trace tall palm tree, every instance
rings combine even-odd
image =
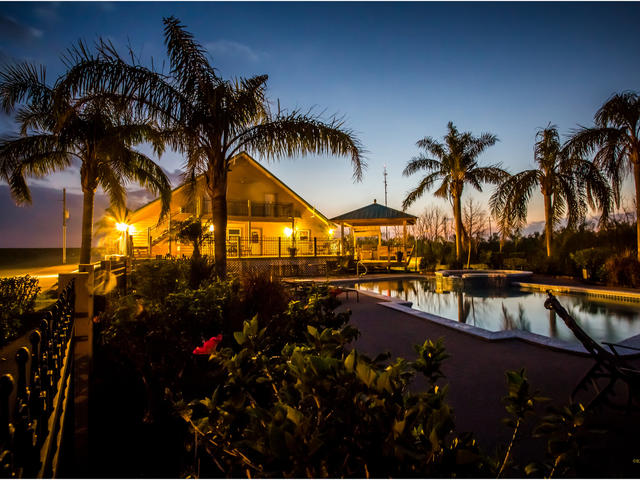
[[[479,137],[475,137],[469,132],[460,133],[452,122],[448,122],[448,132],[444,138],[444,144],[436,141],[430,137],[425,137],[417,142],[417,146],[425,150],[425,153],[418,155],[409,161],[403,172],[403,176],[409,176],[424,169],[427,173],[418,186],[407,195],[403,202],[403,209],[407,208],[433,186],[436,181],[443,181],[433,195],[442,198],[449,198],[452,202],[456,236],[456,259],[459,264],[462,260],[462,237],[463,233],[461,199],[464,186],[467,182],[478,190],[482,192],[481,183],[498,183],[508,175],[498,164],[485,167],[478,166],[477,157],[487,148],[493,145],[498,141],[496,135],[485,133]],[[435,158],[428,156],[432,154]]]
[[[15,111],[21,134],[0,138],[0,177],[8,181],[13,199],[19,204],[31,204],[31,196],[25,177],[42,177],[70,167],[75,160],[79,160],[83,205],[80,264],[90,264],[93,223],[94,196],[98,185],[106,192],[113,206],[124,206],[126,199],[126,182],[136,181],[153,193],[162,197],[163,214],[168,209],[171,193],[170,184],[162,169],[146,156],[132,148],[132,145],[150,140],[158,154],[162,152],[163,144],[153,125],[145,122],[137,122],[128,114],[119,110],[120,105],[95,93],[87,93],[83,96],[72,97],[66,89],[62,77],[51,87],[47,85],[45,69],[28,63],[9,65],[0,72],[0,100],[3,110],[9,114]]]
[[[623,92],[610,97],[594,115],[595,126],[590,128],[582,127],[575,133],[568,143],[568,147],[580,155],[585,155],[595,152],[594,163],[603,169],[612,182],[615,201],[618,207],[620,203],[620,185],[628,173],[632,170],[635,183],[636,219],[640,219],[640,96],[634,92]],[[637,257],[640,262],[640,221],[637,221]]]
[[[233,167],[233,158],[242,151],[261,155],[269,160],[287,156],[315,154],[347,155],[351,157],[355,178],[360,180],[364,164],[362,148],[353,133],[344,127],[342,120],[333,119],[325,123],[317,116],[299,111],[271,113],[265,94],[267,75],[231,81],[222,80],[211,65],[204,49],[175,17],[164,18],[165,41],[171,68],[170,74],[166,76],[136,62],[130,63],[121,57],[111,45],[101,42],[98,47],[101,54],[94,58],[81,48],[73,53],[81,63],[69,80],[75,89],[87,85],[104,90],[129,95],[141,111],[148,112],[162,123],[170,133],[167,138],[171,147],[186,154],[184,179],[194,186],[199,174],[204,174],[206,190],[212,201],[212,219],[215,227],[214,234],[216,273],[219,278],[226,276],[227,174]]]
[[[561,145],[556,126],[549,125],[537,132],[534,150],[534,159],[537,164],[537,168],[523,171],[512,176],[499,185],[490,200],[490,206],[494,215],[500,218],[501,222],[510,222],[516,225],[523,225],[526,221],[529,201],[534,190],[539,187],[544,199],[546,257],[552,257],[553,228],[566,216],[568,226],[573,227],[583,220],[587,212],[587,206],[601,210],[601,222],[607,220],[611,206],[611,190],[599,170],[590,162],[578,156],[571,154],[569,150]]]

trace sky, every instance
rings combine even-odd
[[[268,74],[268,98],[283,109],[297,108],[342,117],[364,145],[368,165],[362,182],[354,183],[349,158],[338,157],[287,158],[264,165],[329,218],[384,199],[383,168],[388,168],[388,206],[399,209],[406,194],[419,183],[421,176],[403,177],[402,172],[408,161],[420,152],[415,142],[426,136],[441,140],[450,120],[462,131],[495,133],[500,141],[478,157],[481,165],[499,163],[513,173],[532,167],[536,131],[554,123],[562,135],[568,135],[579,125],[592,126],[594,112],[615,92],[640,90],[640,65],[638,59],[640,4],[633,2],[539,2],[396,2],[0,2],[0,65],[22,60],[46,65],[49,82],[65,71],[60,56],[79,38],[91,43],[99,37],[107,38],[123,51],[129,44],[142,60],[165,61],[162,17],[177,16],[209,52],[212,64],[224,79]],[[5,185],[0,184],[0,247],[61,246],[61,189],[65,187],[71,196],[80,194],[78,168],[29,183],[39,190],[31,207],[15,207]],[[80,246],[81,202],[72,205],[68,246]],[[183,162],[180,154],[168,151],[158,161],[176,182]],[[418,215],[434,204],[450,211],[450,205],[427,194],[407,210]],[[543,218],[542,199],[538,193],[530,205],[528,221],[538,225]],[[486,185],[480,193],[467,186],[464,193],[486,204],[494,187]],[[11,118],[0,113],[0,135],[16,130]],[[132,207],[145,199],[138,187],[132,184]],[[101,198],[95,212],[98,217],[107,202]],[[631,201],[630,180],[624,192]]]

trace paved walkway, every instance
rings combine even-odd
[[[458,431],[473,431],[482,446],[489,451],[508,441],[512,432],[500,422],[506,415],[501,399],[506,393],[505,371],[525,368],[530,384],[544,396],[552,398],[557,405],[568,404],[570,393],[577,382],[594,363],[588,356],[556,351],[514,339],[491,342],[414,316],[378,305],[380,300],[361,293],[357,303],[356,296],[351,293],[347,299],[344,293],[338,297],[344,302],[339,308],[352,310],[352,324],[360,330],[361,335],[355,343],[355,348],[371,356],[388,350],[393,358],[400,357],[410,360],[416,359],[413,345],[423,343],[426,338],[435,339],[442,337],[450,358],[445,361],[443,369],[449,388],[449,400],[454,409]],[[640,447],[636,448],[635,454],[625,451],[627,435],[633,435],[636,439],[640,424],[640,414],[629,417],[613,412],[607,412],[604,419],[614,438],[608,440],[608,445],[614,445],[617,440],[624,446],[617,449],[617,455],[640,457]],[[543,453],[544,445],[536,445],[534,440],[527,446]],[[413,388],[419,389],[425,386],[424,380],[418,377]]]
[[[77,270],[78,266],[77,264],[64,264],[62,265],[58,265],[46,267],[21,268],[15,269],[4,269],[0,270],[0,277],[8,277],[28,275],[37,277],[40,283],[40,286],[43,292],[53,287],[58,282],[58,273],[69,273]]]

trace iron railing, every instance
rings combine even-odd
[[[262,237],[254,238],[233,236],[226,241],[227,256],[230,258],[283,257],[307,257],[334,256],[339,255],[340,239],[325,239],[314,237],[303,240],[284,237]],[[210,240],[205,242],[202,248],[202,253],[213,256],[215,244]]]
[[[257,217],[285,218],[294,217],[300,217],[300,211],[295,209],[293,203],[289,203],[285,204],[281,203],[258,203],[250,202],[250,217]],[[232,216],[238,216],[249,217],[249,202],[245,201],[227,201],[227,215]]]
[[[13,373],[4,373],[0,378],[0,474],[5,477],[28,477],[49,478],[55,476],[59,463],[65,423],[73,388],[73,361],[74,287],[75,281],[71,280],[52,307],[45,315],[38,328],[32,331],[29,338],[31,348],[25,345],[18,347],[14,355],[16,364],[8,367]]]

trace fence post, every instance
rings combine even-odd
[[[74,393],[73,403],[74,419],[73,426],[74,432],[73,439],[74,462],[77,476],[89,478],[89,384],[93,353],[92,349],[93,343],[93,307],[94,297],[93,293],[94,285],[94,265],[81,265],[83,272],[59,274],[58,288],[59,295],[71,280],[75,278],[74,332],[73,371]]]
[[[278,257],[281,257],[281,237],[278,237]]]

